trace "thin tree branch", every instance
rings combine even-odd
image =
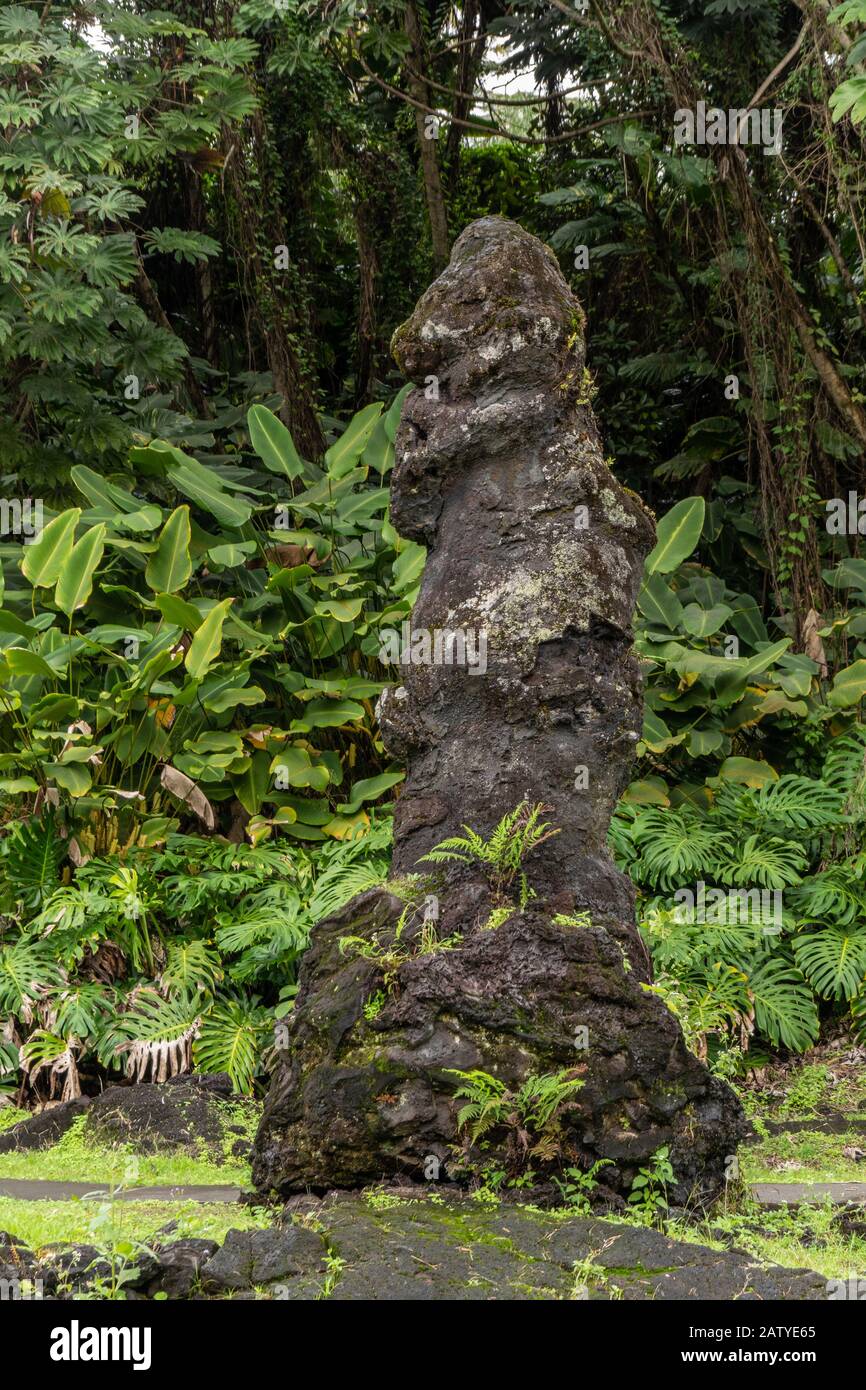
[[[737,126],[737,140],[744,123],[747,119],[749,111],[756,107],[759,102],[775,80],[785,69],[799,52],[803,44],[809,25],[808,20],[801,29],[795,42],[784,56],[760,85],[750,100]]]
[[[384,80],[369,68],[362,55],[358,52],[355,56],[367,75],[381,88],[396,98],[427,113],[488,137],[495,136],[510,141],[531,146],[547,146],[566,142],[605,126],[651,116],[653,112],[647,109],[635,112],[628,112],[603,118],[557,136],[536,138],[513,133],[499,127],[491,127],[453,117],[444,117],[441,111],[420,101]]]

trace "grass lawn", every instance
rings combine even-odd
[[[105,1146],[87,1138],[84,1131],[86,1116],[77,1119],[70,1128],[52,1148],[39,1151],[0,1154],[0,1178],[79,1181],[129,1186],[214,1184],[251,1187],[250,1163],[231,1157],[230,1147],[239,1137],[233,1133],[226,1136],[225,1157],[220,1160],[203,1149],[200,1156],[178,1153],[147,1155],[136,1153],[131,1145]],[[253,1126],[251,1122],[246,1137],[251,1139]]]
[[[109,1202],[99,1199],[83,1199],[63,1202],[27,1201],[0,1197],[0,1229],[16,1236],[36,1252],[52,1242],[102,1244],[106,1208],[110,1207],[112,1231],[120,1230],[127,1240],[148,1242],[172,1222],[177,1224],[168,1239],[173,1240],[190,1237],[210,1238],[221,1243],[229,1229],[264,1228],[271,1224],[272,1217],[265,1209],[227,1204],[204,1204],[193,1202]]]

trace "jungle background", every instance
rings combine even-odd
[[[425,559],[389,522],[388,477],[404,388],[388,343],[468,222],[491,212],[510,216],[550,244],[587,313],[587,361],[610,466],[661,519],[634,623],[648,700],[638,765],[610,832],[613,852],[635,881],[658,990],[681,1019],[690,1046],[730,1078],[839,1038],[866,1041],[866,732],[866,595],[864,454],[866,2],[809,0],[466,1],[166,0],[165,5],[38,2],[0,8],[0,358],[3,596],[0,611],[0,1093],[16,1108],[74,1096],[114,1074],[156,1081],[186,1070],[228,1071],[238,1092],[260,1091],[313,923],[388,873],[389,807],[403,776],[378,739],[374,701],[394,674],[380,664],[378,631],[409,616]],[[674,144],[674,113],[703,101],[723,107],[769,106],[785,113],[781,151]],[[780,892],[784,913],[707,926],[676,910],[674,890],[698,883]]]

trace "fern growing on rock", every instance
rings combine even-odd
[[[465,836],[448,837],[422,857],[420,862],[445,863],[454,862],[479,864],[483,867],[496,903],[503,907],[512,900],[516,881],[519,906],[524,909],[533,894],[523,867],[526,856],[560,831],[541,819],[547,809],[541,802],[534,805],[525,800],[503,817],[486,840],[468,825],[464,825]]]

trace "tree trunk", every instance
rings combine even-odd
[[[227,149],[223,177],[234,206],[233,234],[237,252],[239,279],[251,319],[258,332],[274,382],[274,387],[283,400],[278,414],[291,433],[299,452],[310,459],[320,458],[327,446],[313,404],[312,390],[300,363],[293,336],[298,325],[292,321],[291,310],[276,264],[278,249],[285,246],[285,229],[279,214],[279,192],[270,186],[264,147],[267,135],[260,110],[249,120],[243,137]],[[254,159],[254,179],[247,164]]]
[[[162,305],[155,287],[147,274],[140,252],[136,244],[136,252],[138,267],[134,283],[139,299],[147,314],[155,324],[176,336],[174,329]],[[186,390],[192,404],[201,419],[211,419],[211,412],[189,361],[185,356],[182,368]]]
[[[443,187],[437,152],[436,128],[429,114],[416,105],[414,109],[423,182],[430,226],[434,262],[437,270],[442,270],[448,263],[451,245]],[[407,73],[407,83],[412,99],[426,107],[432,107],[430,91],[425,81],[417,75],[425,71],[426,56],[419,16],[413,0],[409,0],[406,9],[405,25],[410,44],[410,69]]]

